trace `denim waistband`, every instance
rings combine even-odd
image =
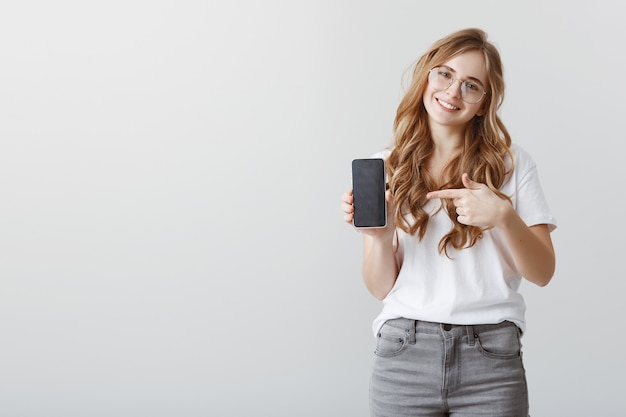
[[[521,335],[521,331],[513,322],[505,321],[495,324],[483,324],[465,325],[442,323],[424,321],[405,318],[388,319],[385,324],[392,327],[406,330],[410,334],[414,335],[418,333],[433,334],[442,335],[446,337],[460,337],[467,335],[468,339],[474,339],[477,334],[506,327],[515,327]]]

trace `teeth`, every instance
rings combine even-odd
[[[441,105],[446,108],[452,110],[458,110],[458,108],[448,103],[441,100],[438,100]]]

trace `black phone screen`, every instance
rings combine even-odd
[[[384,160],[380,158],[370,158],[366,159],[354,159],[352,162],[352,179],[354,202],[354,214],[353,223],[355,227],[368,227],[373,228],[386,226],[385,173]]]

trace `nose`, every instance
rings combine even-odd
[[[462,81],[460,80],[453,80],[446,90],[447,93],[450,94],[455,97],[461,97],[462,89]]]

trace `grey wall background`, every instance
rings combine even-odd
[[[533,154],[559,225],[553,236],[558,258],[557,273],[549,287],[521,286],[528,305],[528,329],[524,342],[533,416],[577,416],[620,415],[625,361],[622,351],[624,272],[621,259],[624,119],[624,26],[613,2],[390,1],[126,1],[88,2],[63,0],[3,2],[0,10],[0,415],[9,417],[140,416],[363,416],[367,414],[368,375],[374,340],[369,328],[381,305],[366,292],[360,277],[361,237],[342,221],[339,196],[349,185],[350,159],[367,156],[388,144],[403,73],[431,42],[461,27],[482,26],[502,51],[508,88],[502,115],[515,140]]]

